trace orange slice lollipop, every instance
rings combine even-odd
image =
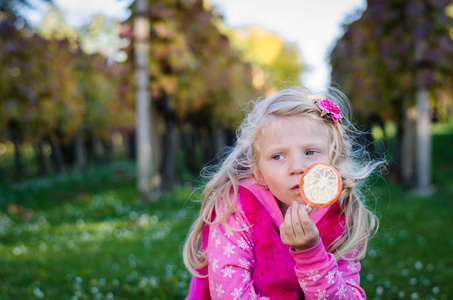
[[[337,170],[331,165],[323,163],[318,163],[312,165],[304,172],[300,181],[300,194],[308,206],[315,208],[321,208],[329,206],[335,203],[338,199],[342,191],[343,185],[341,177]]]

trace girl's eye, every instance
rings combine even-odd
[[[277,155],[272,156],[272,159],[275,160],[280,160],[284,158],[284,156],[279,154]]]
[[[316,151],[312,150],[310,150],[306,152],[306,155],[315,155],[316,153]]]

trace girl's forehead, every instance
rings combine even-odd
[[[277,134],[288,134],[302,130],[309,134],[326,134],[327,127],[324,123],[312,118],[308,116],[293,116],[289,117],[275,117],[271,119],[268,123],[263,126],[260,136],[272,135]]]

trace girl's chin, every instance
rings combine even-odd
[[[306,203],[299,193],[298,191],[297,196],[296,194],[293,198],[293,201],[296,201],[297,203],[306,205]]]
[[[299,201],[297,201],[299,204],[306,205],[306,203],[303,199],[299,199]]]
[[[306,203],[301,196],[297,197],[294,197],[292,201],[291,202],[290,204],[289,202],[289,206],[291,205],[293,201],[295,201],[300,204],[306,205]]]
[[[295,201],[300,204],[306,205],[306,203],[300,195],[300,194],[297,195],[290,195],[287,199],[289,200],[283,201],[279,200],[276,196],[275,198],[279,201],[276,202],[280,202],[279,203],[285,206],[291,206],[294,201]]]

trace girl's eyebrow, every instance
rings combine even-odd
[[[280,144],[276,144],[278,145],[266,147],[268,148],[267,149],[262,149],[262,151],[264,150],[264,152],[276,152],[288,150],[289,148],[288,146]],[[303,148],[325,148],[326,146],[324,143],[320,142],[315,142],[313,143],[309,143],[300,145],[302,149]]]
[[[272,154],[278,152],[283,152],[288,149],[287,147],[279,145],[274,146],[268,147],[266,148],[268,149],[262,149],[263,153],[270,154]]]

